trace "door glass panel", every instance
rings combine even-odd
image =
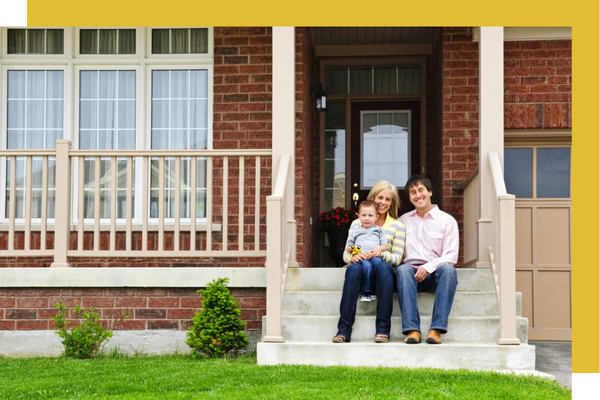
[[[409,159],[410,115],[409,111],[370,111],[361,113],[361,134],[362,148],[361,161],[362,167],[361,190],[369,190],[376,181],[383,179],[387,180],[397,187],[403,187],[410,174]]]
[[[345,118],[345,103],[341,102],[331,102],[328,106],[326,113],[325,132],[325,179],[324,183],[325,193],[324,209],[334,208],[338,206],[345,206],[345,196],[346,174],[345,161],[346,141]]]
[[[519,198],[533,198],[532,188],[533,166],[533,152],[531,148],[506,148],[504,152],[504,159],[505,179],[507,192],[514,195]]]
[[[538,198],[570,198],[570,148],[538,148],[536,154],[536,189]]]

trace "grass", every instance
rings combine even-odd
[[[7,399],[273,399],[457,399],[571,399],[571,392],[553,381],[541,378],[499,374],[490,372],[450,371],[426,369],[289,366],[256,366],[256,357],[243,357],[235,359],[213,359],[195,360],[188,356],[170,356],[106,357],[88,360],[76,360],[64,358],[36,358],[18,359],[0,358],[0,399]]]

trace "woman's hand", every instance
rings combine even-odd
[[[351,259],[351,260],[353,263],[357,263],[363,260],[368,259],[366,256],[366,253],[358,253],[354,255],[353,255]]]

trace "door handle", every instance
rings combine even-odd
[[[352,197],[352,200],[353,198],[355,208],[357,207],[357,203],[359,199],[359,195],[358,193],[354,193]]]

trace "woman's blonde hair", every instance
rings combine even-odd
[[[394,185],[387,181],[382,180],[375,183],[369,193],[367,197],[368,200],[373,200],[380,192],[385,191],[392,193],[392,199],[390,207],[388,212],[393,219],[398,218],[398,211],[401,204],[398,191]]]

